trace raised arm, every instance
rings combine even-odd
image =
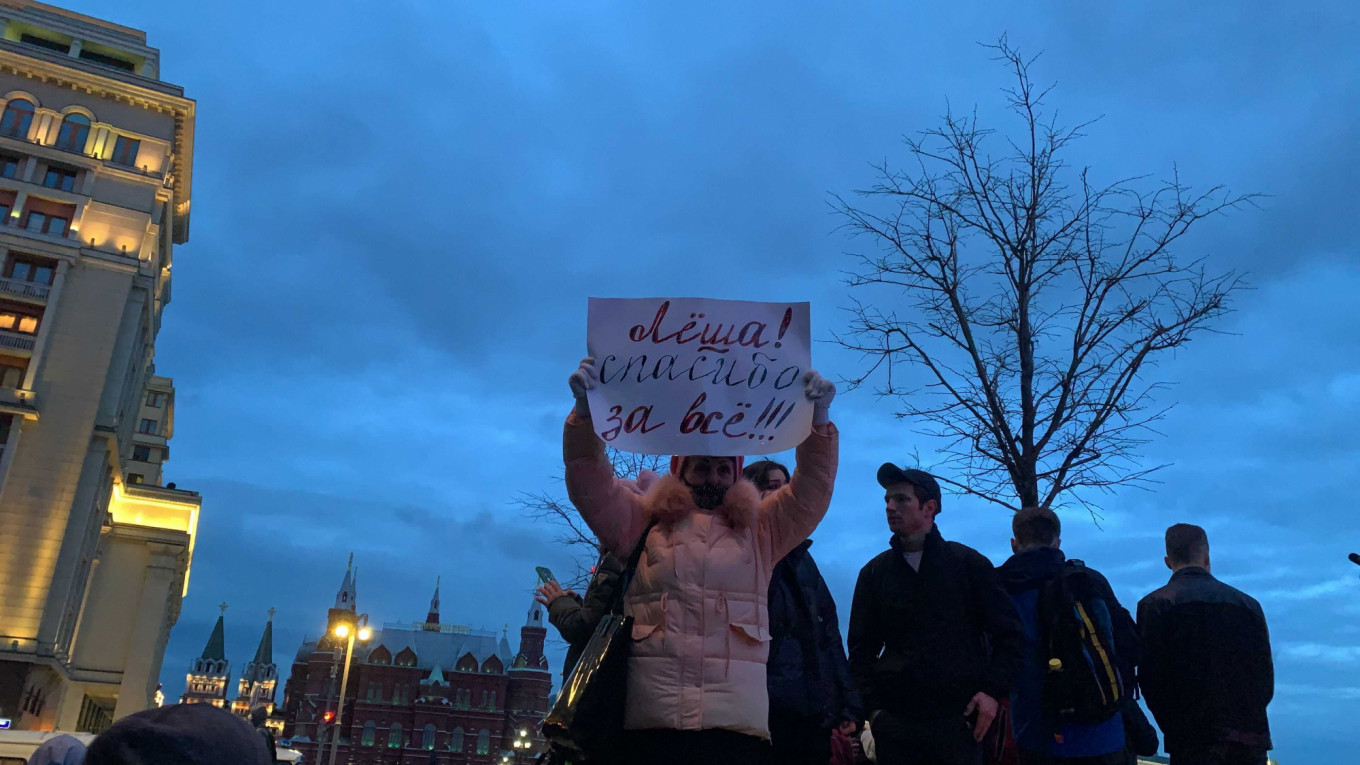
[[[796,449],[796,467],[788,485],[763,499],[760,509],[762,530],[767,536],[771,550],[771,560],[780,560],[810,536],[827,512],[831,500],[838,464],[838,431],[829,419],[829,406],[835,394],[835,386],[813,370],[804,376],[804,394],[814,408],[814,421],[812,432]]]
[[[636,546],[646,526],[641,497],[626,484],[615,477],[613,467],[607,456],[604,443],[594,431],[586,398],[586,391],[593,387],[596,381],[593,359],[586,358],[568,380],[576,400],[576,407],[566,420],[563,435],[563,453],[566,486],[569,498],[606,550],[626,559]]]

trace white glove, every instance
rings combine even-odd
[[[825,424],[829,422],[829,408],[836,393],[835,385],[814,370],[809,370],[803,378],[805,398],[813,404],[813,425]]]
[[[595,361],[593,357],[586,357],[581,361],[577,370],[570,375],[568,380],[569,386],[575,399],[575,411],[578,416],[584,418],[590,418],[590,413],[587,398],[587,392],[594,389],[598,383],[598,373],[595,368]]]

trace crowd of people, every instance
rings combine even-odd
[[[875,476],[883,491],[890,547],[862,567],[853,593],[847,638],[843,645],[834,601],[810,553],[810,536],[829,508],[837,473],[838,433],[828,414],[836,387],[813,371],[801,380],[814,412],[812,432],[797,448],[795,470],[765,459],[744,469],[742,456],[673,456],[667,476],[618,479],[592,423],[586,394],[598,383],[592,359],[585,359],[568,381],[577,402],[563,429],[567,493],[604,550],[583,598],[550,582],[539,595],[570,648],[565,676],[620,592],[631,627],[621,751],[625,761],[663,765],[833,764],[868,756],[885,765],[981,765],[985,763],[1124,765],[1164,747],[1174,765],[1264,765],[1271,745],[1266,710],[1274,689],[1267,623],[1257,601],[1212,576],[1207,535],[1198,525],[1175,524],[1164,535],[1170,581],[1138,602],[1136,622],[1100,573],[1062,552],[1060,519],[1048,508],[1025,508],[1012,516],[1012,556],[999,567],[965,544],[944,539],[938,523],[943,501],[938,481],[926,471],[884,463]],[[1163,741],[1141,711],[1140,694],[1161,730]]]

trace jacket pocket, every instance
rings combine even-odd
[[[764,643],[768,643],[771,639],[771,635],[767,628],[758,625],[739,623],[734,623],[729,625],[731,631],[737,636],[753,645]]]
[[[658,632],[663,626],[659,624],[646,624],[638,621],[634,621],[631,631],[631,637],[634,642],[640,642],[645,640]]]

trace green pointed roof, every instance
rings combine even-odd
[[[219,615],[213,630],[201,656],[202,659],[219,661],[225,659],[224,634],[224,613]]]
[[[272,621],[273,609],[270,609],[270,616],[263,633],[253,661],[257,665],[265,665],[272,664]]]

